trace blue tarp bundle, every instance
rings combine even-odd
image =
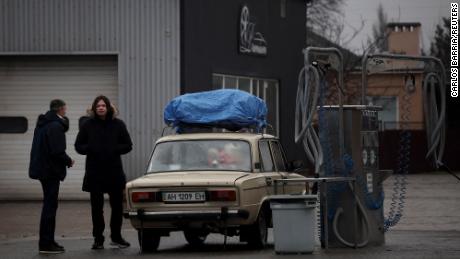
[[[236,130],[247,127],[254,127],[259,131],[266,126],[266,120],[267,108],[265,103],[262,99],[243,91],[237,90],[223,89],[182,95],[175,98],[165,107],[164,114],[165,123],[174,127],[177,127],[179,132],[184,125],[191,125],[220,127],[232,130]]]

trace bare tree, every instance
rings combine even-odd
[[[343,17],[342,12],[342,8],[343,0],[313,0],[307,1],[306,16],[306,27],[314,32],[319,33],[329,39],[333,41],[336,34],[337,28],[341,26],[340,17]]]
[[[381,3],[380,3],[377,9],[377,22],[373,24],[372,31],[372,37],[368,37],[367,43],[362,45],[362,50],[360,54],[360,58],[369,53],[375,53],[384,52],[388,51],[388,37],[390,32],[387,28],[388,20],[387,15]],[[353,84],[350,82],[352,78],[351,73],[356,71],[356,67],[360,67],[361,63],[361,58],[359,59],[349,61],[349,63],[345,65],[344,77],[345,85],[350,84],[354,85],[348,89],[348,100],[354,100],[355,103],[359,98],[361,93],[359,88],[360,84],[356,85]],[[385,93],[388,88],[385,88]],[[365,71],[361,71],[362,74]]]
[[[386,14],[381,3],[380,3],[377,10],[377,23],[374,24],[372,28],[372,38],[368,38],[368,52],[373,53],[379,52],[383,52],[388,50],[388,33],[387,29],[388,19]]]
[[[437,25],[434,37],[432,40],[430,48],[430,55],[437,57],[441,60],[448,71],[450,71],[450,36],[451,32],[450,21],[448,17],[443,17],[441,23]]]
[[[436,31],[431,43],[430,50],[430,54],[440,59],[444,65],[447,73],[446,77],[450,79],[450,68],[451,66],[450,61],[451,39],[451,32],[450,19],[447,17],[443,17],[441,22],[436,27]],[[447,122],[450,127],[460,128],[460,120],[458,114],[460,114],[460,106],[455,98],[447,98]],[[448,80],[446,88],[446,95],[450,97],[450,80]]]
[[[345,23],[344,16],[341,10],[344,0],[314,0],[308,5],[307,14],[307,28],[312,31],[326,38],[337,46],[340,46],[344,55],[344,83],[349,86],[346,90],[346,99],[348,103],[356,103],[360,98],[361,93],[360,88],[361,83],[356,81],[358,70],[356,70],[361,64],[361,57],[368,53],[384,52],[388,50],[388,36],[390,31],[387,28],[388,19],[383,7],[380,3],[377,9],[377,22],[373,25],[372,32],[372,37],[368,38],[367,42],[363,44],[362,49],[357,55],[346,50],[347,45],[363,30],[365,21],[361,17],[361,25],[354,27]],[[326,94],[327,100],[332,102],[336,101],[336,90]],[[345,25],[353,30],[351,34],[345,35],[344,33]],[[330,84],[337,84],[336,78],[329,78]]]

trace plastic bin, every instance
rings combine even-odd
[[[317,195],[275,195],[270,197],[270,204],[272,211],[273,221],[274,244],[276,253],[313,253],[315,246],[315,231],[317,222],[317,218],[315,213],[315,209],[317,202]]]

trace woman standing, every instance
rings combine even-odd
[[[106,96],[101,95],[95,98],[91,108],[91,116],[82,124],[75,143],[75,148],[78,153],[86,156],[86,170],[83,182],[83,191],[90,192],[91,207],[94,243],[92,249],[104,249],[104,236],[103,234],[105,226],[103,214],[104,197],[104,193],[108,194],[112,211],[110,223],[112,245],[122,248],[130,246],[128,242],[122,238],[121,233],[123,206],[123,192],[126,182],[126,178],[122,166],[121,155],[132,151],[132,142],[128,132],[126,126],[122,120],[115,118],[115,110],[110,101]]]

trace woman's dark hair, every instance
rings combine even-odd
[[[97,105],[100,100],[103,100],[106,105],[107,110],[106,119],[112,119],[114,114],[114,109],[110,101],[107,97],[103,95],[98,95],[93,102],[91,109],[95,117],[97,117],[96,109]]]

